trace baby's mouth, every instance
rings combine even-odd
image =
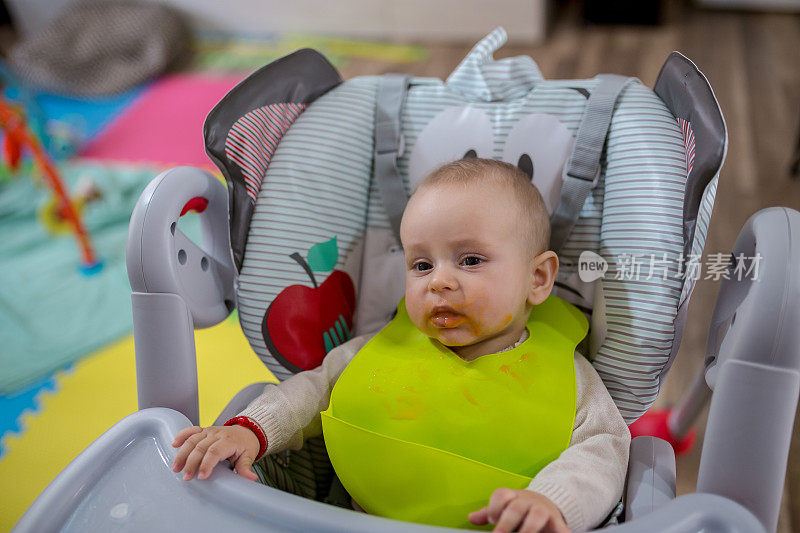
[[[467,321],[465,316],[448,307],[436,307],[432,312],[428,320],[436,327],[446,329],[455,328]]]

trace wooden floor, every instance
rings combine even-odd
[[[550,35],[544,44],[535,47],[505,46],[495,57],[528,54],[538,63],[545,78],[583,78],[606,72],[635,76],[652,88],[662,64],[671,51],[678,50],[691,58],[705,74],[713,87],[726,119],[730,141],[727,159],[722,173],[705,254],[730,251],[740,228],[750,215],[762,208],[779,205],[800,209],[800,181],[791,181],[788,171],[800,127],[800,15],[696,10],[681,3],[669,4],[663,25],[654,27],[610,26],[588,26],[581,22],[579,4],[568,3],[557,10]],[[700,280],[694,293],[681,349],[657,403],[661,406],[677,403],[702,366],[708,327],[719,283]],[[344,77],[387,72],[406,72],[419,76],[447,77],[474,43],[451,45],[424,43],[432,51],[427,62],[411,65],[394,65],[364,60],[355,61],[342,69]],[[778,532],[800,531],[800,423],[796,423]],[[699,419],[700,439],[693,452],[678,459],[678,492],[683,493],[694,491],[706,412]]]

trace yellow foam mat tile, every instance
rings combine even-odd
[[[40,408],[38,412],[23,415],[20,433],[5,437],[4,442],[7,452],[0,462],[0,531],[9,531],[39,494],[72,459],[114,424],[137,409],[133,335],[123,339],[88,356],[74,365],[72,370],[57,375],[57,389],[39,396]],[[242,388],[254,382],[275,381],[274,377],[256,357],[242,333],[237,321],[229,319],[216,326],[196,332],[201,424],[208,425],[215,419],[229,400]]]

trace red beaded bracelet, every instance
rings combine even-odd
[[[262,457],[266,451],[267,447],[267,440],[259,424],[250,418],[245,416],[238,416],[230,419],[224,423],[224,426],[229,426],[236,425],[244,427],[251,430],[255,434],[258,439],[260,448],[256,458],[256,460]]]

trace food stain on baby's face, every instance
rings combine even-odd
[[[445,330],[463,327],[468,328],[477,333],[482,327],[478,320],[479,313],[470,302],[454,303],[450,305],[437,304],[435,300],[427,300],[423,305],[426,321],[433,327]]]
[[[407,264],[406,287],[406,308],[412,321],[423,333],[449,347],[467,360],[503,349],[517,341],[526,323],[530,310],[527,299],[533,280],[532,262],[515,210],[509,206],[514,200],[508,191],[479,184],[437,184],[417,192],[409,202],[404,214],[401,232]]]

